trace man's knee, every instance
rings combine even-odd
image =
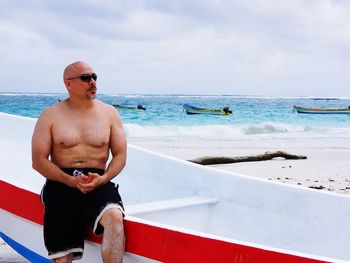
[[[53,259],[53,263],[71,263],[73,259],[73,254],[72,253],[65,256]]]
[[[123,214],[121,210],[117,208],[111,208],[107,210],[106,210],[102,216],[100,222],[104,227],[106,227],[110,224],[114,224],[121,225],[123,224]]]

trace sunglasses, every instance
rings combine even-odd
[[[90,82],[92,78],[93,79],[96,81],[97,80],[97,76],[96,73],[91,73],[93,74],[82,74],[81,76],[77,77],[67,78],[67,80],[78,79],[79,79],[84,82]]]

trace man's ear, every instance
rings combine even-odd
[[[66,79],[67,80],[64,80],[65,85],[68,91],[70,92],[72,88],[71,85],[71,81]]]

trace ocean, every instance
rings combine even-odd
[[[321,114],[299,114],[293,111],[293,105],[309,107],[342,108],[350,106],[350,98],[289,97],[269,97],[226,95],[215,96],[211,95],[154,95],[150,94],[142,95],[123,95],[101,94],[96,97],[106,103],[134,107],[141,103],[147,110],[118,110],[123,120],[127,137],[136,138],[170,140],[194,139],[211,140],[237,140],[289,138],[350,138],[350,114],[325,115]],[[42,110],[66,98],[68,94],[46,94],[0,93],[0,112],[36,118],[40,115]],[[188,104],[199,107],[214,109],[221,109],[227,106],[233,111],[232,115],[223,116],[211,115],[187,115],[184,111],[182,104]]]

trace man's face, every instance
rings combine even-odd
[[[86,65],[82,65],[78,67],[70,74],[71,76],[66,80],[68,83],[70,94],[76,97],[85,98],[90,99],[91,100],[96,98],[96,93],[97,89],[96,84],[97,75],[94,73],[93,69]]]

